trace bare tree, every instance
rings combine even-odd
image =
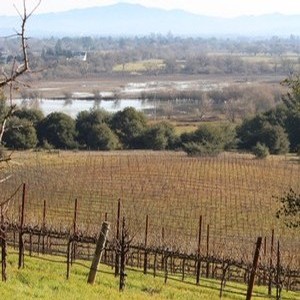
[[[7,88],[9,89],[9,97],[10,103],[8,108],[0,122],[0,145],[2,145],[3,139],[3,134],[4,134],[7,122],[14,112],[17,106],[12,103],[12,92],[15,85],[22,84],[19,79],[25,73],[30,71],[29,61],[28,56],[28,38],[25,33],[25,31],[28,20],[33,14],[41,3],[41,0],[37,0],[37,2],[33,9],[29,12],[27,11],[26,6],[26,0],[23,0],[23,9],[22,14],[15,5],[16,10],[21,19],[21,27],[20,31],[16,33],[16,36],[20,38],[22,61],[21,63],[17,63],[17,61],[15,58],[8,75],[4,70],[0,76],[0,90]],[[0,157],[0,162],[6,161],[10,160],[10,156],[6,157]]]

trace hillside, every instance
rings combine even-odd
[[[227,18],[211,17],[189,13],[181,10],[167,10],[152,8],[147,8],[140,5],[123,3],[119,3],[114,5],[80,9],[57,13],[39,14],[34,15],[28,24],[30,35],[35,36],[62,36],[89,35],[100,36],[106,35],[121,36],[144,35],[155,33],[166,34],[170,32],[175,35],[194,36],[270,36],[278,35],[282,36],[297,35],[300,31],[300,19],[298,15],[290,16],[278,14],[255,16],[244,16],[233,18]],[[13,32],[13,28],[17,28],[18,18],[12,17],[0,16],[0,34],[9,34]]]

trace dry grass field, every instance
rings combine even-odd
[[[123,151],[119,152],[68,152],[61,151],[52,153],[44,152],[14,152],[12,162],[0,170],[1,178],[9,174],[14,174],[1,188],[0,202],[10,197],[21,183],[25,182],[27,186],[25,223],[34,225],[42,222],[44,201],[46,201],[46,225],[57,228],[71,228],[73,219],[75,199],[78,199],[78,229],[89,234],[97,232],[100,224],[106,214],[113,227],[116,220],[118,198],[121,199],[122,215],[126,217],[131,232],[135,237],[137,243],[143,240],[146,215],[149,215],[149,244],[156,246],[164,243],[175,249],[194,253],[197,248],[199,216],[203,217],[202,236],[202,247],[206,250],[207,226],[209,224],[209,251],[213,254],[249,259],[257,236],[267,237],[266,249],[269,249],[271,232],[274,228],[276,241],[280,240],[284,264],[299,268],[300,262],[299,250],[300,246],[299,230],[286,228],[274,215],[280,204],[273,196],[279,196],[292,187],[295,191],[300,192],[300,164],[296,157],[270,157],[266,160],[257,160],[252,155],[225,153],[218,157],[192,158],[180,152]],[[9,221],[18,220],[21,195],[20,190],[14,197],[7,214]]]

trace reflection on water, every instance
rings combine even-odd
[[[109,112],[116,112],[122,110],[127,107],[133,107],[138,110],[142,111],[142,110],[154,108],[153,104],[144,100],[134,99],[128,99],[106,100],[87,100],[73,99],[59,100],[47,99],[33,100],[29,100],[15,99],[14,103],[23,107],[27,107],[38,108],[42,110],[45,115],[47,115],[53,112],[62,112],[67,114],[75,118],[78,113],[85,110],[96,109],[103,109]]]

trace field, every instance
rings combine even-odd
[[[134,62],[130,62],[126,63],[123,65],[116,65],[113,69],[114,72],[141,72],[154,70],[156,71],[164,68],[165,66],[164,62],[163,60],[155,59],[157,60],[151,59],[153,60],[146,60]]]
[[[219,294],[220,282],[213,280],[202,279],[200,287],[193,284],[191,281],[181,282],[179,278],[175,276],[171,277],[166,285],[159,274],[155,279],[150,275],[145,275],[133,269],[127,271],[128,277],[126,288],[123,293],[118,293],[118,279],[114,278],[113,271],[110,267],[101,265],[95,283],[92,287],[86,283],[90,265],[87,261],[79,261],[73,265],[71,279],[65,280],[65,273],[64,262],[60,257],[55,258],[48,256],[25,257],[25,269],[17,270],[17,256],[10,250],[8,262],[8,267],[9,277],[6,283],[0,282],[0,288],[3,299],[70,299],[130,299],[134,300],[155,299],[185,299],[189,300],[198,299],[208,300],[220,299]],[[233,299],[240,300],[245,299],[245,294],[246,286],[239,284],[228,282],[224,290],[222,299]],[[266,288],[262,287],[255,287],[253,295],[253,299],[270,299],[266,294]],[[297,293],[283,291],[281,300],[289,300],[297,299]]]
[[[203,217],[203,238],[207,235],[205,227],[210,226],[210,252],[221,255],[227,254],[233,257],[243,257],[248,260],[257,236],[267,237],[268,244],[273,228],[276,239],[280,239],[286,265],[299,266],[299,238],[297,230],[287,228],[274,216],[280,205],[273,196],[280,196],[291,188],[299,192],[300,185],[300,165],[297,160],[290,157],[271,157],[267,160],[260,161],[249,155],[223,154],[219,157],[197,158],[188,157],[181,153],[135,151],[131,152],[68,152],[61,151],[52,153],[42,152],[25,152],[15,153],[13,161],[6,169],[2,170],[3,177],[12,172],[13,176],[2,186],[1,201],[10,197],[21,183],[27,183],[26,224],[42,224],[44,200],[47,208],[46,224],[54,228],[68,228],[72,226],[74,211],[74,201],[78,199],[78,227],[81,232],[95,233],[106,214],[108,220],[115,224],[118,199],[121,199],[122,213],[127,219],[131,232],[138,244],[143,239],[146,215],[149,215],[149,245],[158,246],[162,241],[162,229],[164,233],[164,242],[175,249],[193,253],[197,248],[199,216]],[[17,221],[19,217],[20,192],[17,192],[7,214],[8,220]]]

